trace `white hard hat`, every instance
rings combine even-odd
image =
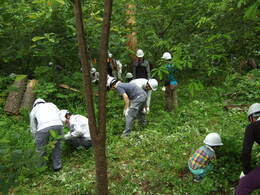
[[[162,58],[163,59],[168,60],[172,59],[172,57],[170,53],[168,52],[164,52]]]
[[[107,78],[107,87],[111,87],[111,84],[115,81],[117,80],[115,78],[108,75]]]
[[[111,58],[112,58],[113,55],[111,55],[113,54],[108,51],[108,57]]]
[[[96,69],[95,68],[91,68],[91,71],[89,72],[94,73],[96,72]]]
[[[212,133],[208,134],[204,140],[204,142],[206,145],[213,146],[219,146],[223,145],[220,135],[217,133]]]
[[[158,81],[155,79],[150,79],[149,78],[148,83],[152,89],[153,91],[157,90],[158,85]]]
[[[249,107],[247,115],[248,117],[256,113],[260,112],[260,103],[255,103],[253,104]]]
[[[144,54],[143,50],[139,49],[138,49],[136,53],[136,56],[139,57],[143,57],[144,55]]]
[[[133,74],[129,72],[126,74],[126,78],[129,79],[133,78]]]
[[[45,103],[45,100],[41,99],[42,98],[37,98],[34,103],[33,106],[34,108],[37,104],[41,103]]]
[[[59,116],[62,122],[65,122],[66,120],[66,119],[65,115],[70,112],[67,110],[60,110],[59,112]]]

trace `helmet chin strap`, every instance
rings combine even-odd
[[[249,115],[249,121],[252,123],[258,121],[256,120],[260,120],[260,116],[255,117],[251,115],[250,117]]]

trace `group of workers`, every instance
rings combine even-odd
[[[142,126],[146,125],[145,115],[149,113],[150,109],[151,93],[158,88],[158,80],[151,78],[149,62],[144,59],[144,52],[139,49],[136,54],[137,59],[134,63],[132,78],[130,82],[121,82],[122,66],[117,64],[121,64],[118,60],[108,59],[108,68],[110,71],[107,80],[107,87],[114,89],[122,96],[124,103],[123,115],[125,116],[125,128],[121,137],[126,137],[131,133],[133,121],[137,118]],[[37,151],[43,159],[46,155],[46,147],[48,144],[51,133],[51,131],[55,132],[59,136],[63,135],[63,126],[66,125],[69,127],[70,131],[62,137],[69,144],[76,148],[81,146],[87,149],[92,146],[87,117],[80,115],[73,115],[67,110],[60,110],[52,103],[46,102],[42,99],[38,98],[34,103],[33,108],[30,114],[30,125],[31,131],[34,136]],[[256,189],[260,189],[260,167],[252,169],[250,165],[252,147],[254,142],[260,143],[260,103],[255,103],[250,106],[248,112],[248,118],[250,123],[246,129],[245,134],[242,155],[243,170],[240,177],[240,182],[236,190],[236,194],[241,195],[249,194]],[[218,147],[223,145],[219,133],[209,133],[204,140],[205,145],[196,150],[188,161],[188,167],[194,177],[194,181],[199,182],[204,178],[208,171],[212,169],[212,165],[211,161],[216,158],[215,151]],[[175,70],[171,62],[172,58],[170,52],[165,52],[162,57],[166,62],[165,66],[169,72],[165,85],[167,96],[171,105],[177,107],[176,91],[177,83],[173,74]],[[58,171],[62,168],[61,159],[61,147],[60,138],[56,142],[52,152],[53,167],[54,171]],[[120,72],[116,69],[113,71],[115,67],[121,67]],[[109,53],[108,57],[112,59],[112,54]],[[92,70],[92,74],[97,71]]]
[[[53,170],[58,171],[62,168],[61,155],[61,137],[70,145],[75,148],[82,147],[87,149],[92,146],[91,139],[89,129],[88,120],[85,116],[79,115],[75,115],[71,114],[68,110],[59,110],[56,105],[50,102],[46,102],[45,100],[39,98],[34,101],[33,107],[30,113],[30,129],[32,134],[35,139],[36,149],[42,159],[41,160],[41,166],[46,166],[46,152],[48,143],[52,133],[56,135],[57,139],[52,151]],[[63,136],[63,128],[66,124],[70,130],[68,133]]]
[[[175,78],[176,67],[172,63],[172,55],[168,52],[164,52],[161,58],[164,64],[164,69],[168,71],[167,75],[164,75],[164,86],[162,89],[165,93],[165,97],[166,103],[165,107],[167,111],[172,111],[173,109],[178,107],[177,96],[177,88],[178,84]],[[139,85],[143,85],[144,81],[151,79],[151,69],[149,61],[144,58],[144,52],[142,49],[138,49],[136,53],[136,59],[132,65],[132,72],[127,72],[125,76],[126,83],[133,83]],[[107,66],[107,72],[108,76],[122,81],[122,69],[123,67],[120,61],[113,58],[113,54],[108,51]],[[90,73],[93,84],[99,81],[99,73],[94,66],[92,67]],[[151,98],[151,91],[149,91],[147,103],[148,109],[150,104]],[[135,80],[142,78],[144,80]]]

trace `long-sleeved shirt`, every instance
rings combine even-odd
[[[245,175],[246,174],[249,173],[252,169],[250,165],[252,148],[255,141],[256,142],[259,144],[260,144],[260,117],[257,121],[252,123],[247,126],[245,131],[244,138],[242,153],[241,158],[243,167],[243,171]]]
[[[147,99],[146,104],[147,107],[150,107],[151,98],[152,90],[148,90],[148,91],[145,90],[147,82],[148,82],[148,80],[143,78],[140,78],[132,80],[129,82],[132,83],[136,85],[146,91],[147,95]]]
[[[196,150],[195,152],[190,158],[188,162],[189,167],[194,170],[206,168],[209,165],[210,161],[216,158],[215,153],[215,152],[210,146],[206,145],[207,146],[203,146]]]
[[[134,78],[143,78],[147,79],[151,78],[150,73],[150,65],[148,61],[146,60],[142,60],[144,61],[135,61],[133,64],[133,74]]]
[[[51,126],[62,125],[63,125],[61,120],[59,116],[59,110],[56,105],[55,105],[52,103],[42,103],[35,106],[30,113],[30,128],[32,133],[35,134],[36,132]]]
[[[72,137],[82,137],[86,138],[90,140],[91,139],[89,129],[88,119],[85,117],[81,115],[71,115],[70,119],[69,120],[68,127],[70,128],[70,132],[69,132],[65,135],[65,139],[70,139]]]
[[[112,59],[107,62],[107,67],[108,75],[113,76],[111,77],[116,77],[118,79],[122,79],[121,74],[122,76],[122,65],[120,61],[118,60]]]

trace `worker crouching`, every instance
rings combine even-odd
[[[193,175],[195,183],[196,182],[198,182],[202,180],[206,175],[208,171],[212,169],[212,166],[211,161],[215,159],[216,159],[215,151],[217,147],[222,146],[223,144],[221,140],[220,135],[217,133],[209,133],[204,140],[205,145],[196,150],[195,152],[190,158],[188,162],[188,165],[189,169]]]

